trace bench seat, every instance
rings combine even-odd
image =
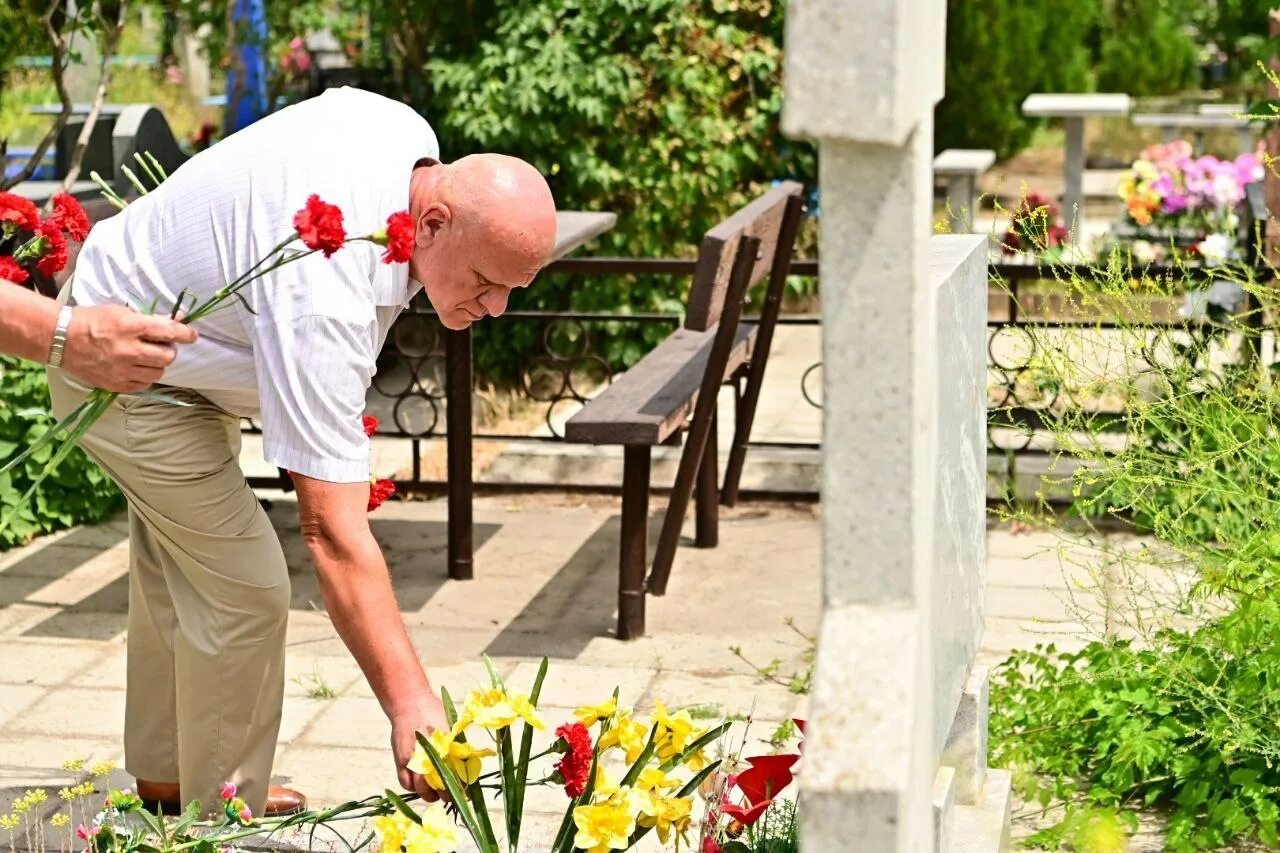
[[[618,378],[567,422],[564,435],[569,442],[616,445],[660,445],[679,432],[694,410],[717,327],[703,331],[679,329]],[[759,327],[753,323],[738,326],[725,375],[732,374],[750,359]]]

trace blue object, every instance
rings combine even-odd
[[[266,62],[267,32],[265,13],[265,0],[237,0],[233,12],[233,23],[236,34],[236,45],[226,80],[227,105],[224,115],[224,136],[247,126],[268,113],[268,106]]]

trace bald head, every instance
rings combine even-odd
[[[497,316],[505,310],[510,291],[529,285],[540,268],[550,260],[556,237],[555,203],[545,179],[533,166],[518,158],[496,154],[475,154],[449,164],[438,164],[416,169],[410,184],[410,212],[416,221],[417,250],[410,266],[411,274],[426,285],[427,292],[442,321],[450,328],[462,328],[487,315]]]

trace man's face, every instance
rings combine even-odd
[[[467,328],[474,322],[487,316],[498,317],[505,312],[510,297],[514,289],[528,287],[538,271],[540,265],[510,247],[491,239],[468,239],[468,235],[456,231],[439,240],[425,254],[421,278],[428,297],[442,322],[447,328],[458,330]]]

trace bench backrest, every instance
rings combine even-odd
[[[789,199],[801,196],[802,184],[788,181],[779,184],[708,231],[701,244],[689,297],[685,327],[695,331],[706,331],[718,323],[723,312],[737,247],[744,237],[754,237],[760,241],[758,256],[748,283],[749,289],[772,271],[778,254],[779,237]],[[786,261],[790,262],[791,246],[784,246]]]

